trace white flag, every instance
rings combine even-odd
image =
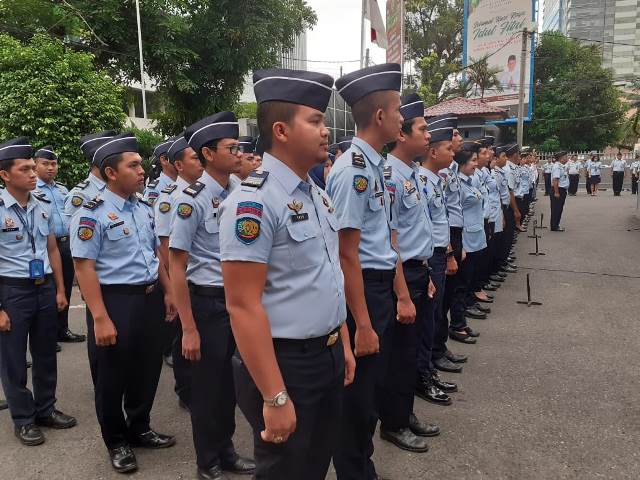
[[[365,8],[365,12],[363,12],[364,18],[367,19],[371,22],[371,41],[380,47],[386,49],[388,45],[386,30],[379,6],[376,0],[367,0],[364,2]]]

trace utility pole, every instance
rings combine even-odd
[[[368,47],[366,50],[365,60],[365,64],[364,67],[369,67],[370,61],[370,50]]]
[[[525,87],[526,75],[527,49],[527,44],[529,33],[526,26],[522,32],[522,45],[521,56],[520,73],[519,96],[518,112],[517,131],[517,141],[520,147],[523,145],[524,114]]]
[[[142,37],[141,22],[139,0],[136,0],[136,11],[137,19],[138,39],[139,52],[140,74],[141,88],[142,96],[143,114],[143,118],[147,119],[146,91],[145,93],[144,65],[143,58],[142,41]]]
[[[362,4],[361,27],[361,34],[360,41],[361,39],[360,60],[360,66],[361,70],[364,67],[363,62],[364,64],[365,41],[365,16],[367,9],[366,0],[362,0]]]

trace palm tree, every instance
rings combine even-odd
[[[470,86],[476,96],[479,94],[481,100],[484,99],[485,92],[488,90],[493,90],[502,91],[503,89],[498,76],[500,69],[498,68],[490,68],[488,64],[488,56],[485,56],[478,60],[471,58],[471,63],[465,70],[468,85]]]

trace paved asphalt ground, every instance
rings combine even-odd
[[[498,293],[489,321],[470,320],[481,333],[480,342],[473,347],[452,342],[451,349],[471,356],[462,374],[445,376],[459,383],[460,389],[450,407],[435,406],[417,399],[415,410],[421,418],[440,424],[443,434],[430,441],[431,450],[425,454],[409,454],[377,439],[375,458],[380,474],[393,479],[640,479],[640,341],[637,335],[640,305],[640,231],[627,231],[640,226],[640,214],[635,209],[635,198],[627,192],[614,199],[610,189],[597,198],[588,197],[581,191],[578,197],[569,197],[564,217],[565,234],[543,230],[540,246],[547,256],[532,257],[533,241],[522,234],[517,246],[519,273],[512,275]],[[110,470],[107,454],[101,442],[93,406],[92,389],[84,344],[64,345],[59,358],[58,408],[77,417],[80,425],[70,431],[46,431],[47,441],[43,446],[28,448],[17,444],[8,412],[0,412],[0,480],[74,480],[123,478]],[[172,390],[172,373],[165,367],[156,399],[152,423],[157,430],[177,435],[177,446],[160,452],[138,451],[140,471],[130,477],[140,479],[195,479],[194,457],[188,415],[179,408]],[[251,452],[248,425],[238,414],[237,448],[245,455]],[[515,303],[525,297],[525,273],[531,273],[533,297],[545,305],[528,308]],[[72,309],[73,331],[84,331],[84,311],[81,307]],[[549,199],[541,196],[536,217],[542,212],[549,219]],[[76,292],[72,304],[82,304]]]

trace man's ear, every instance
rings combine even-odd
[[[284,122],[273,122],[272,129],[273,139],[281,143],[288,143],[289,133],[289,129],[288,125]]]
[[[384,110],[382,109],[377,109],[375,113],[375,115],[374,119],[375,125],[380,126],[382,125],[384,117]]]
[[[214,159],[214,150],[208,147],[202,147],[201,151],[203,156],[207,162],[212,162]]]
[[[10,175],[8,171],[3,169],[4,170],[0,170],[0,179],[5,182],[5,185],[9,180]]]

